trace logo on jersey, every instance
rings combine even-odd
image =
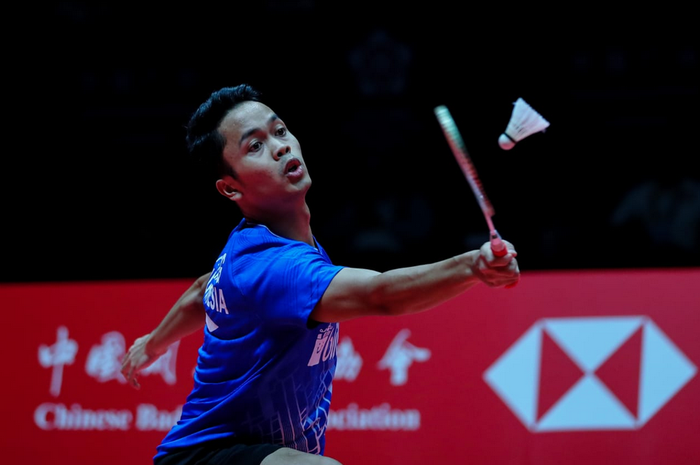
[[[328,324],[328,327],[320,329],[310,358],[307,366],[313,366],[317,365],[322,361],[324,362],[330,359],[336,355],[338,340],[338,333],[336,324]]]
[[[205,291],[204,301],[206,306],[214,310],[219,313],[229,313],[222,289],[217,288],[221,277],[224,262],[226,258],[226,254],[224,254],[218,258],[216,262]],[[207,323],[211,332],[214,330],[213,326],[218,327],[207,317]]]

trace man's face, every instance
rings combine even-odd
[[[304,201],[304,197],[311,184],[311,180],[304,163],[299,143],[279,117],[268,107],[260,102],[243,102],[228,113],[222,122],[219,129],[226,139],[223,156],[237,174],[237,180],[226,175],[225,180],[236,193],[231,198],[236,201],[243,212],[256,217],[256,212],[289,208],[290,203]]]

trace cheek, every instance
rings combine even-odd
[[[274,185],[279,175],[278,173],[274,171],[274,167],[266,166],[248,166],[246,169],[239,172],[239,177],[243,185],[250,189],[263,192],[270,189],[270,187]]]

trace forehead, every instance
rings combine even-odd
[[[274,113],[269,107],[259,102],[247,101],[238,105],[227,113],[220,125],[220,130],[225,137],[231,142],[238,142],[243,135],[253,130],[266,127]]]

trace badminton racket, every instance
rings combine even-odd
[[[507,250],[505,244],[493,224],[492,217],[495,213],[494,209],[486,194],[474,165],[466,149],[465,145],[454,120],[446,106],[442,105],[434,108],[434,111],[443,132],[448,142],[452,152],[471,188],[477,200],[486,220],[489,230],[491,248],[495,256],[501,257],[507,255]]]

